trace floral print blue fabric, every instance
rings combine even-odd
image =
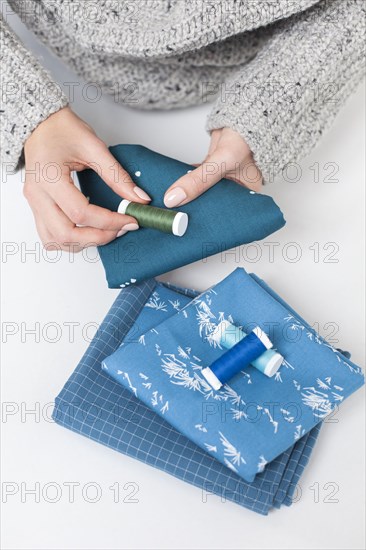
[[[360,368],[327,343],[290,308],[259,280],[250,276],[242,269],[237,269],[224,280],[194,299],[174,315],[142,334],[136,343],[125,343],[113,354],[104,360],[102,367],[106,372],[187,437],[248,482],[252,482],[270,463],[310,431],[351,394],[363,385],[363,376]],[[200,372],[225,352],[212,336],[219,322],[225,319],[238,325],[247,332],[256,324],[268,333],[276,349],[285,359],[275,378],[268,378],[252,367],[247,368],[217,391],[213,390]],[[166,308],[166,302],[156,291],[144,306],[153,313]]]

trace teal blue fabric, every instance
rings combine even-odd
[[[240,245],[263,239],[281,228],[285,223],[282,213],[271,197],[253,192],[227,179],[223,179],[216,185],[194,201],[177,209],[188,214],[190,223],[184,237],[178,237],[148,228],[129,233],[104,246],[99,246],[99,253],[104,266],[109,287],[115,288],[150,278]],[[164,207],[163,199],[166,189],[189,170],[195,168],[190,165],[165,156],[139,145],[118,145],[110,148],[111,153],[128,172],[137,185],[146,191],[152,198],[152,206]],[[107,186],[96,172],[89,169],[78,173],[81,190],[89,198],[91,203],[116,211],[122,199]]]
[[[330,345],[262,281],[247,274],[244,269],[238,268],[222,281],[200,295],[178,312],[142,335],[136,343],[124,343],[114,354],[104,360],[102,367],[116,380],[188,438],[250,483],[264,468],[330,414],[347,398],[365,383],[361,369]],[[268,378],[250,365],[217,391],[213,390],[202,375],[202,371],[225,353],[213,336],[222,319],[240,326],[248,333],[256,325],[269,334],[274,347],[284,358],[283,364],[274,377]],[[154,312],[166,305],[158,292],[146,305]]]
[[[122,290],[118,295],[81,360],[55,400],[54,419],[58,424],[106,446],[161,470],[199,488],[198,498],[211,499],[217,494],[222,500],[228,500],[258,513],[266,515],[272,507],[279,508],[281,504],[290,505],[298,481],[308,462],[319,432],[320,424],[268,465],[262,473],[258,475],[253,483],[247,483],[233,471],[222,464],[188,439],[101,369],[102,361],[110,355],[123,343],[132,343],[138,341],[141,335],[158,323],[170,317],[180,308],[188,304],[198,292],[165,285],[149,280]],[[156,299],[156,293],[163,299],[163,307],[153,309],[147,305]]]

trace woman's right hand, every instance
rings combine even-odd
[[[92,168],[121,197],[140,203],[147,204],[151,199],[141,188],[137,187],[128,174],[116,160],[102,140],[98,138],[92,128],[79,118],[68,106],[50,116],[35,129],[24,145],[25,163],[25,179],[24,194],[32,208],[38,232],[45,248],[50,250],[61,249],[76,252],[86,247],[105,244],[130,231],[137,230],[139,226],[134,218],[90,204],[88,200],[75,186],[71,177],[71,172]]]

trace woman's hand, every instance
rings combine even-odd
[[[262,185],[262,176],[255,164],[250,149],[242,137],[235,131],[229,128],[223,128],[212,131],[210,145],[208,153],[202,164],[176,181],[165,193],[164,202],[167,207],[174,207],[186,204],[196,198],[224,178],[232,179],[239,184],[259,192]]]
[[[145,204],[151,199],[143,190],[136,186],[126,171],[121,167],[103,142],[98,138],[93,130],[67,107],[65,107],[49,117],[36,128],[26,142],[24,147],[25,159],[25,179],[24,194],[32,208],[38,232],[45,247],[50,250],[61,249],[76,252],[88,246],[105,244],[129,231],[137,230],[139,226],[134,218],[90,204],[88,200],[75,186],[71,177],[71,171],[81,171],[89,167],[96,171],[109,186],[121,197]]]

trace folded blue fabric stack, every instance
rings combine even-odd
[[[116,288],[153,277],[239,245],[263,239],[284,226],[285,222],[282,213],[271,197],[251,191],[227,179],[222,179],[220,182],[194,201],[177,209],[189,215],[189,226],[183,238],[168,234],[149,228],[141,228],[98,248],[105,271],[109,287]],[[150,205],[164,208],[163,198],[166,190],[178,179],[195,168],[193,166],[160,154],[140,145],[118,145],[110,148],[111,152],[128,173],[136,184],[147,192],[152,199]],[[78,173],[81,189],[93,204],[117,211],[122,199],[103,180],[95,171],[89,169]]]
[[[364,383],[360,369],[322,339],[288,306],[259,279],[237,269],[231,276],[202,295],[189,290],[173,288],[151,280],[125,289],[120,293],[78,366],[57,398],[54,413],[55,421],[75,431],[178,477],[201,488],[204,494],[214,493],[262,514],[267,514],[271,508],[289,504],[317,437],[322,419],[340,402]],[[223,317],[241,325],[270,323],[272,328],[271,340],[286,359],[276,378],[270,380],[250,367],[218,392],[208,389],[201,381],[200,371],[223,352],[209,339],[215,326]]]

